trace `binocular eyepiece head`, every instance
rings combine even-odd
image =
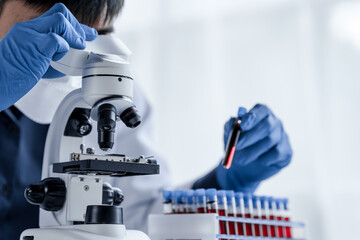
[[[112,149],[114,144],[114,139],[116,124],[116,122],[119,118],[116,114],[117,112],[116,108],[111,104],[106,103],[99,106],[98,111],[98,120],[97,124],[98,136],[98,142],[100,149],[104,151],[108,151]],[[120,118],[124,123],[128,128],[134,128],[141,124],[141,117],[138,112],[135,106],[126,109],[120,114]]]

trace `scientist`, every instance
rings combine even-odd
[[[43,155],[46,134],[53,115],[61,100],[72,90],[80,87],[81,81],[64,76],[50,67],[50,60],[60,60],[70,48],[84,49],[87,41],[92,41],[100,34],[106,34],[112,31],[113,22],[123,6],[123,0],[94,0],[62,1],[64,5],[55,0],[0,0],[0,153],[0,239],[17,239],[24,229],[38,226],[38,207],[27,204],[22,193],[27,185],[40,180]],[[280,120],[264,105],[259,104],[249,111],[239,107],[238,116],[242,118],[241,127],[243,131],[236,149],[233,165],[228,171],[220,165],[205,176],[193,182],[188,186],[193,188],[210,187],[240,191],[253,192],[263,180],[272,176],[290,163],[292,152],[288,137]],[[117,131],[115,151],[133,156],[140,155],[156,155],[162,169],[162,174],[155,176],[146,176],[115,179],[116,183],[124,192],[126,199],[124,203],[126,224],[128,228],[145,229],[147,215],[152,212],[160,211],[160,192],[166,185],[168,176],[165,163],[151,144],[151,110],[147,100],[135,85],[134,100],[143,116],[143,124],[135,130],[123,128]],[[232,118],[225,124],[224,141],[226,142],[234,119]]]

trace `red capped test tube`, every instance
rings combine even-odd
[[[214,213],[218,214],[218,210],[217,195],[217,190],[214,188],[210,188],[212,189],[207,189],[205,193],[206,193],[207,213]]]
[[[206,196],[205,189],[196,189],[195,192],[195,199],[197,211],[197,213],[206,213]]]
[[[228,190],[226,191],[227,205],[227,216],[230,217],[236,217],[236,208],[235,199],[235,195],[234,191]],[[228,233],[231,235],[238,235],[239,233],[238,228],[236,223],[232,221],[228,221],[227,224]]]
[[[218,208],[218,212],[219,216],[227,216],[227,206],[226,191],[224,190],[218,190],[217,192]],[[220,230],[220,234],[228,234],[227,223],[228,222],[220,220],[219,222]]]
[[[186,190],[188,191],[184,191],[185,197],[185,212],[188,214],[193,214],[197,212],[197,210],[195,204],[195,199],[194,190]]]
[[[260,197],[256,196],[254,196],[252,197],[253,207],[253,218],[256,219],[260,219],[261,217],[261,206]],[[262,231],[262,225],[258,224],[254,224],[254,230],[255,236],[263,236]]]
[[[172,193],[171,191],[163,190],[163,213],[166,214],[171,214],[172,212]]]
[[[245,217],[245,206],[243,194],[244,193],[238,192],[235,193],[236,212],[236,217],[242,218]],[[237,222],[238,235],[243,236],[247,235],[246,232],[246,228],[245,223],[239,222]]]

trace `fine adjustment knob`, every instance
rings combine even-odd
[[[56,211],[60,210],[63,206],[66,198],[66,188],[65,183],[62,179],[58,178],[47,178],[38,183],[29,185],[25,190],[24,194],[27,201],[32,204],[38,205],[43,209],[49,211]]]

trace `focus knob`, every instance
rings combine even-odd
[[[32,204],[37,205],[41,208],[48,211],[56,211],[60,210],[63,206],[66,198],[66,188],[65,183],[62,179],[58,178],[47,178],[38,183],[29,185],[26,189],[24,194],[27,201]]]

